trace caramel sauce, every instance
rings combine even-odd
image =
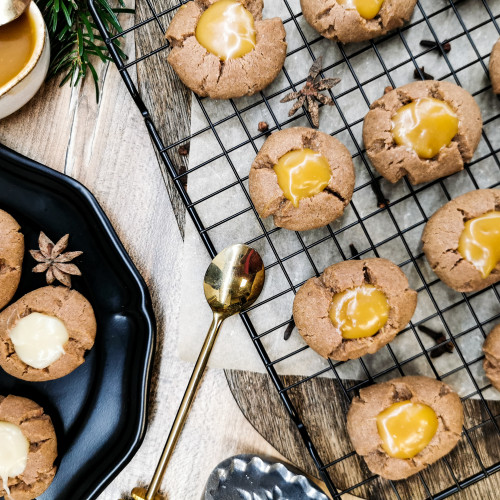
[[[211,53],[217,56],[223,61],[241,57],[253,50],[256,43],[256,36],[253,17],[251,13],[237,1],[233,0],[218,0],[205,10],[200,17],[196,29],[195,35],[199,43]]]
[[[327,186],[331,177],[331,171],[329,163],[323,155],[308,148],[291,151],[282,156],[274,167],[274,170],[278,178],[278,183],[286,198],[291,201],[295,207],[298,207],[301,199],[311,197],[323,191]]]
[[[34,21],[28,11],[26,12],[17,19],[3,26],[0,26],[0,87],[6,84],[19,74],[28,63],[33,54],[36,42],[36,29]]]
[[[349,9],[353,9],[357,10],[360,15],[365,19],[369,20],[375,18],[378,14],[383,4],[384,0],[338,0],[339,4],[344,6],[344,8]]]
[[[343,338],[348,339],[355,339],[373,336],[386,324],[390,310],[387,299],[384,293],[372,285],[362,285],[334,295],[329,312],[330,319],[335,326],[340,329]]]
[[[390,457],[404,459],[410,459],[414,457],[424,449],[430,442],[436,433],[438,426],[438,421],[437,416],[433,409],[425,404],[415,403],[408,400],[393,404],[377,415],[377,427],[379,435],[382,440],[382,446],[384,450]]]
[[[474,265],[481,273],[483,278],[487,278],[500,260],[500,211],[493,211],[470,220],[465,223],[464,229],[460,237],[458,250],[462,257]]]
[[[449,145],[458,132],[459,121],[455,112],[446,102],[432,98],[421,98],[400,108],[392,118],[392,131],[395,142],[399,145],[406,146],[414,150],[420,158],[429,159],[437,155],[441,149]]]

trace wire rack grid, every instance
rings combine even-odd
[[[358,180],[351,206],[351,217],[341,225],[330,225],[314,240],[301,233],[292,233],[299,247],[284,256],[274,237],[282,230],[260,220],[250,200],[247,185],[248,175],[243,175],[235,164],[233,153],[250,146],[256,152],[268,133],[306,121],[313,126],[306,109],[292,118],[279,116],[276,103],[287,93],[301,87],[306,79],[296,78],[286,63],[283,72],[285,85],[260,92],[252,102],[230,101],[230,110],[225,117],[213,121],[207,99],[195,97],[208,125],[171,144],[162,137],[134,81],[131,69],[147,59],[168,49],[168,44],[163,37],[168,19],[185,1],[173,0],[161,8],[156,0],[138,0],[147,4],[150,15],[133,26],[117,34],[108,34],[94,7],[94,0],[88,0],[95,22],[128,89],[143,116],[154,144],[211,258],[221,250],[216,240],[219,232],[244,216],[254,217],[258,221],[259,233],[245,242],[251,245],[266,244],[270,250],[266,271],[279,270],[287,283],[284,289],[277,290],[241,314],[241,318],[291,418],[296,425],[321,477],[335,499],[348,492],[355,493],[378,479],[367,471],[355,483],[339,485],[331,471],[356,455],[352,450],[333,457],[320,456],[302,415],[297,410],[290,395],[294,389],[318,377],[328,375],[333,377],[347,404],[360,388],[390,376],[405,375],[408,367],[416,361],[424,361],[431,376],[447,381],[458,375],[468,380],[470,391],[462,397],[463,401],[477,400],[481,415],[466,420],[462,438],[474,465],[472,473],[457,471],[449,457],[440,461],[450,484],[438,490],[422,472],[416,476],[421,497],[437,499],[445,498],[500,469],[500,456],[486,456],[474,435],[478,430],[488,428],[489,439],[500,441],[499,414],[488,399],[492,389],[480,372],[482,353],[464,347],[462,340],[474,334],[481,344],[493,323],[500,318],[500,294],[497,286],[471,294],[455,294],[449,302],[443,302],[441,284],[427,268],[415,236],[421,233],[429,214],[425,197],[438,191],[444,203],[456,194],[455,184],[472,189],[500,186],[500,106],[496,100],[486,109],[481,147],[455,183],[446,178],[415,187],[405,179],[399,188],[386,188],[390,202],[382,192],[383,180],[373,171],[367,159],[359,136],[364,117],[350,118],[348,98],[363,99],[368,107],[374,99],[370,89],[377,88],[380,96],[385,86],[399,87],[399,72],[410,67],[419,79],[427,77],[421,63],[428,54],[439,54],[441,63],[434,78],[460,84],[465,72],[477,74],[475,87],[467,89],[478,99],[492,93],[488,78],[487,60],[490,55],[477,45],[477,33],[491,31],[491,46],[499,34],[500,3],[496,0],[419,1],[411,23],[388,35],[353,47],[335,43],[337,58],[325,66],[323,73],[342,70],[352,84],[337,92],[335,88],[329,92],[338,113],[338,125],[330,134],[347,140],[357,169]],[[324,266],[318,262],[315,251],[327,242],[332,245],[340,259],[387,255],[387,248],[392,254],[396,243],[401,250],[399,265],[406,270],[410,269],[418,283],[419,300],[425,296],[426,313],[415,319],[402,334],[414,338],[415,351],[401,356],[396,347],[386,346],[388,360],[384,368],[375,370],[363,359],[358,360],[365,377],[360,381],[346,381],[341,374],[343,364],[329,360],[326,367],[286,385],[286,380],[277,374],[276,365],[295,357],[308,348],[304,346],[273,360],[267,351],[264,339],[292,325],[293,319],[282,320],[264,329],[255,327],[253,318],[264,307],[272,307],[274,301],[288,294],[293,295],[306,279],[297,280],[290,271],[290,262],[300,256],[310,265],[311,274],[319,275]],[[205,168],[219,158],[225,158],[234,175],[231,182],[210,192],[210,180],[207,178],[207,194],[193,202],[186,188],[186,177]],[[218,156],[209,158],[185,171],[174,164],[172,153],[180,146],[205,133],[210,133],[220,146],[221,152]],[[298,0],[281,0],[288,15],[283,17],[284,26],[297,32],[302,43],[288,49],[287,59],[304,50],[314,60],[319,46],[326,41],[317,35],[307,35]],[[160,33],[158,47],[133,60],[123,60],[113,44],[115,40],[145,27],[153,23]],[[237,187],[249,205],[207,225],[203,219],[203,203]],[[469,55],[448,53],[439,35],[443,20],[451,18],[458,28],[447,40],[453,46],[457,40],[468,41]],[[270,118],[269,132],[252,134],[244,113],[258,105],[264,106]],[[236,144],[227,145],[219,133],[219,127],[230,120],[236,120],[244,131],[246,139]],[[447,339],[432,346],[418,333],[418,327],[438,319]],[[443,372],[438,365],[434,354],[451,341],[458,362],[453,369]],[[367,76],[360,75],[356,63],[357,56],[369,53],[379,71]],[[421,47],[411,41],[411,33],[418,27],[425,27],[434,46]],[[401,47],[401,59],[389,60],[385,52],[385,43],[396,40]],[[382,216],[389,228],[385,237],[374,236],[370,228]],[[370,191],[375,201],[371,210],[358,209],[356,195],[365,197]],[[360,250],[345,244],[354,230],[367,242]],[[387,482],[391,498],[404,498],[397,483]],[[412,203],[413,215],[409,222],[399,216],[402,207]],[[459,330],[450,317],[457,314],[467,315],[468,319]],[[476,3],[472,17],[466,5]]]

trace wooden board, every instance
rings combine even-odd
[[[259,433],[290,461],[316,477],[317,471],[294,425],[291,421],[268,375],[226,369],[226,376],[230,389],[242,412]],[[353,451],[345,429],[345,415],[349,406],[333,379],[319,378],[310,380],[289,391],[290,397],[307,428],[324,462],[329,463]],[[491,422],[469,432],[469,436],[464,436],[446,460],[441,460],[415,477],[396,483],[397,492],[402,499],[415,500],[430,496],[424,486],[424,480],[430,489],[430,493],[434,494],[452,486],[454,482],[451,472],[460,480],[480,472],[481,466],[468,439],[476,448],[480,459],[485,467],[500,461],[500,436]],[[329,468],[330,476],[339,489],[346,489],[372,476],[361,458],[353,455]],[[462,491],[457,497],[469,500],[492,500],[497,498],[500,485],[500,475],[496,474]],[[373,499],[394,499],[398,497],[389,481],[377,478],[350,492],[358,497]],[[487,412],[479,400],[467,400],[464,405],[466,427],[471,428],[488,419]],[[488,402],[493,415],[500,415],[500,401]],[[285,387],[297,381],[300,377],[282,377]]]

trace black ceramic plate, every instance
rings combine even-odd
[[[40,498],[44,500],[75,500],[95,498],[132,457],[138,448],[145,433],[148,383],[155,340],[155,322],[147,287],[124,249],[107,218],[91,193],[76,181],[23,157],[0,145],[0,208],[11,214],[21,225],[26,247],[21,282],[13,301],[30,291],[46,285],[44,275],[31,273],[34,262],[27,250],[37,248],[38,235],[41,229],[54,241],[69,232],[70,236],[68,250],[80,250],[84,252],[75,262],[82,271],[82,277],[73,278],[73,287],[84,295],[94,307],[98,326],[95,346],[87,355],[86,362],[71,374],[59,380],[40,383],[23,382],[8,375],[0,369],[0,395],[13,394],[30,398],[39,403],[52,418],[58,438],[58,471],[52,485]]]

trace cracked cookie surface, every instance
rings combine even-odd
[[[24,236],[20,231],[20,227],[16,220],[5,211],[0,210],[0,309],[2,309],[13,297],[18,287],[21,275],[24,252]]]
[[[341,216],[351,199],[354,187],[355,175],[352,159],[348,150],[341,142],[327,134],[306,127],[296,127],[273,133],[266,141],[260,150],[252,165],[249,176],[249,190],[251,198],[260,217],[265,218],[272,215],[276,226],[292,230],[302,231],[325,226]],[[279,186],[277,176],[273,168],[287,152],[308,148],[323,155],[329,163],[332,175],[327,187],[319,193],[311,197],[301,199],[297,208],[290,200],[286,199],[282,190]]]
[[[54,462],[57,456],[57,439],[51,419],[38,404],[29,399],[11,395],[5,397],[0,395],[0,421],[8,422],[18,426],[29,443],[29,449],[26,467],[22,474],[8,479],[8,486],[11,493],[9,498],[6,494],[5,487],[0,477],[0,496],[14,500],[31,500],[42,494],[50,485],[56,473]]]
[[[6,372],[15,377],[29,381],[44,381],[60,378],[70,373],[83,363],[85,352],[93,347],[96,331],[96,322],[92,306],[83,295],[74,290],[59,286],[48,286],[40,288],[25,295],[0,313],[0,365]],[[28,365],[22,361],[16,353],[10,336],[10,332],[18,320],[34,312],[44,314],[55,317],[64,323],[70,339],[64,345],[64,354],[46,368],[38,369]]]
[[[313,28],[326,38],[345,43],[365,41],[385,34],[401,26],[410,19],[417,0],[385,0],[375,18],[369,20],[362,17],[356,9],[347,9],[336,0],[301,0],[302,11],[305,18]]]
[[[494,327],[485,340],[483,347],[483,351],[485,355],[485,358],[483,362],[483,367],[486,375],[495,388],[500,391],[500,324]]]
[[[496,94],[500,94],[500,37],[493,47],[490,57],[489,68],[490,79],[492,84],[493,92]]]
[[[293,317],[299,332],[309,346],[323,357],[341,361],[358,358],[368,353],[372,354],[394,339],[398,332],[402,330],[410,320],[414,313],[417,301],[417,293],[409,287],[408,280],[400,268],[390,261],[381,258],[345,261],[327,267],[321,276],[309,279],[297,292],[293,305]],[[334,295],[351,288],[365,284],[373,285],[385,294],[389,307],[389,314],[386,324],[374,335],[370,337],[351,339],[343,338],[341,331],[333,324],[328,314]]]
[[[463,169],[465,163],[470,161],[480,141],[482,129],[482,122],[480,110],[473,97],[465,90],[449,82],[427,81],[411,83],[393,90],[374,102],[365,118],[363,128],[363,139],[369,159],[378,172],[390,182],[395,183],[406,175],[412,184],[426,182],[450,175]],[[392,131],[392,118],[398,110],[405,105],[422,98],[433,98],[446,102],[458,116],[458,132],[449,145],[441,149],[435,157],[430,159],[422,159],[412,149],[396,144]]]
[[[177,12],[167,29],[166,36],[172,47],[167,59],[184,84],[201,97],[207,96],[216,99],[226,99],[252,95],[268,86],[277,76],[283,66],[286,55],[286,33],[280,18],[262,19],[263,0],[241,0],[240,2],[253,16],[255,23],[256,43],[253,50],[241,57],[222,61],[215,55],[207,51],[198,41],[195,34],[198,21],[203,12],[217,0],[194,0],[183,5]]]
[[[500,262],[485,279],[479,270],[471,263],[464,259],[458,250],[459,240],[467,221],[492,211],[500,211],[500,189],[484,189],[469,192],[454,199],[443,206],[430,218],[426,225],[422,236],[423,250],[431,267],[436,274],[446,285],[459,292],[470,292],[480,290],[495,283],[500,280]]]
[[[347,430],[356,453],[363,457],[370,471],[387,479],[397,480],[406,478],[422,470],[451,451],[460,439],[464,419],[462,406],[459,396],[447,385],[437,380],[422,376],[406,376],[360,389],[359,397],[353,398],[347,417]],[[382,447],[382,441],[377,428],[377,415],[395,403],[407,400],[429,406],[435,412],[438,419],[438,427],[434,436],[427,446],[411,459],[402,459],[390,457]]]

